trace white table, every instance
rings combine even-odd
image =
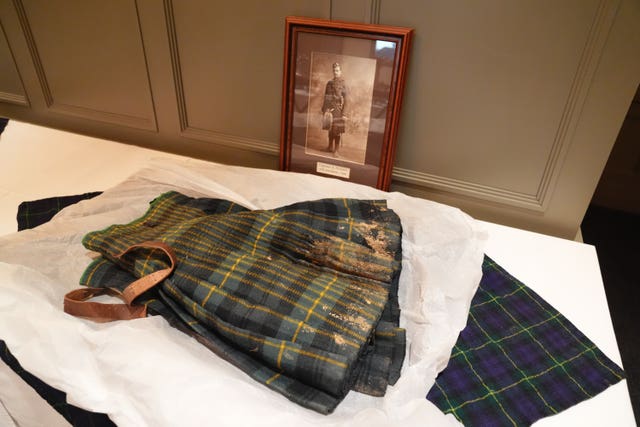
[[[44,128],[11,120],[0,140],[0,235],[16,231],[15,213],[19,202],[57,195],[68,195],[107,189],[124,179],[137,169],[150,157],[173,156],[150,150]],[[594,247],[584,244],[490,223],[484,222],[490,236],[486,253],[510,273],[529,286],[567,317],[609,357],[621,366],[621,360],[615,337]],[[542,426],[603,426],[634,426],[635,422],[626,382],[622,381],[595,397],[552,417],[546,418],[535,424]],[[28,387],[24,390],[15,389],[14,398],[23,399],[34,398]],[[35,406],[26,405],[25,411],[31,411],[35,418],[41,416]],[[0,369],[0,382],[9,380],[10,374]],[[105,164],[118,166],[105,168]],[[8,408],[11,402],[4,402]]]

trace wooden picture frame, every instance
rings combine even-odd
[[[390,185],[409,50],[413,30],[409,28],[369,24],[352,23],[311,18],[287,17],[286,21],[281,127],[280,170],[319,174],[375,187],[387,191]]]

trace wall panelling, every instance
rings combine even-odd
[[[566,237],[574,237],[640,79],[640,4],[634,0],[488,0],[484,1],[412,0],[289,0],[228,2],[197,0],[60,0],[0,0],[0,67],[5,71],[0,78],[0,115],[153,148],[227,163],[276,168],[278,155],[285,15],[292,15],[413,27],[414,39],[401,118],[392,189],[458,206],[475,217]]]

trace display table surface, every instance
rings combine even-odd
[[[178,157],[123,144],[96,139],[18,122],[11,121],[0,140],[0,236],[16,231],[15,211],[20,202],[58,195],[69,195],[107,189],[122,181],[139,168],[151,157]],[[593,246],[487,222],[481,222],[489,234],[485,253],[541,296],[568,318],[610,358],[621,366],[621,360],[607,303],[596,252]],[[557,415],[540,420],[536,425],[545,426],[603,426],[635,426],[626,380],[623,380],[596,396]],[[25,400],[21,402],[2,402],[16,419],[21,415],[32,420],[47,417],[49,425],[65,425],[65,421],[42,402],[37,403],[38,396],[27,388],[0,362],[0,388],[6,388],[5,382],[11,382]],[[0,423],[5,419],[0,405]]]

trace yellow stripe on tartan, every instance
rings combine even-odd
[[[150,303],[160,301],[155,298],[152,298],[148,300],[141,304],[144,305],[142,306],[148,307],[148,306]]]
[[[560,363],[539,341],[529,330],[526,331],[529,336],[544,352],[554,363],[554,364],[559,365]],[[567,376],[584,394],[585,396],[592,397],[569,373],[564,367],[563,365],[560,365]],[[512,319],[521,329],[525,329],[519,321],[503,306],[498,302],[495,304],[502,309],[502,311],[506,313],[508,317]]]
[[[269,219],[263,226],[260,230],[254,242],[252,254],[253,256],[257,250],[257,246],[264,232],[269,225],[276,219],[281,215],[278,214],[273,214]]]
[[[265,384],[269,385],[272,382],[281,376],[281,373],[276,373],[265,382]]]
[[[610,367],[603,363],[597,355],[595,351],[592,351],[592,355],[597,362],[606,369],[613,375],[620,380],[625,378],[614,371]],[[583,348],[588,348],[588,346],[582,341],[577,338],[570,329],[568,329],[564,322],[563,322],[559,318],[558,322],[566,332],[570,334],[573,339],[577,342],[582,345]],[[526,289],[525,292],[531,299],[535,301],[538,306],[548,314],[551,314],[544,306],[540,304],[538,300],[529,294],[529,293]]]
[[[383,308],[385,304],[381,299],[380,294],[374,295],[369,292],[370,304],[362,306],[356,306],[346,301],[341,301],[341,298],[360,304],[362,300],[355,297],[351,297],[347,295],[343,295],[339,297],[325,294],[324,298],[344,308],[353,309],[360,314],[372,320],[376,320],[378,316],[366,310],[371,306],[371,312],[374,307]],[[276,297],[300,309],[307,310],[298,301],[285,296],[285,293],[279,293],[268,288],[258,284],[259,280],[263,279],[263,276],[256,272],[247,271],[243,274],[233,272],[229,277],[235,280],[242,281],[247,276],[256,281],[245,281],[246,285],[257,289],[265,293]],[[294,289],[279,282],[275,281],[273,285],[281,289],[287,293],[291,293],[303,299],[310,301],[314,301],[313,297],[300,290]],[[287,279],[285,275],[279,274],[274,270],[264,268],[265,272],[279,278]],[[194,263],[190,259],[182,264],[194,267],[207,267],[204,264]],[[307,288],[303,291],[308,291],[319,296],[322,291],[319,292],[314,289]],[[302,288],[302,283],[294,280],[294,284]],[[352,288],[341,288],[348,292]],[[256,264],[248,263],[249,268]],[[220,268],[228,268],[221,264]]]
[[[285,346],[285,342],[283,339],[281,342],[279,351],[276,362],[276,365],[278,369],[282,369],[281,366],[282,357],[284,352]]]
[[[199,233],[197,233],[192,229],[185,231],[182,235],[186,241],[181,242],[190,249],[206,252],[211,249],[211,244],[205,242],[210,242],[212,241],[227,244],[231,248],[237,250],[242,246],[237,240],[230,238],[226,238],[226,234],[228,234],[228,229],[232,229],[239,232],[244,232],[247,228],[234,227],[220,221],[221,225],[227,226],[224,228],[219,228],[216,224],[208,223],[205,226],[217,230],[217,234],[202,228],[198,229]],[[165,234],[165,240],[171,240],[176,234],[171,229],[171,232],[167,231]],[[180,248],[174,248],[176,255],[179,255],[185,251],[181,252]]]
[[[340,243],[338,259],[338,261],[343,262],[344,262],[344,250],[345,240],[342,240]]]
[[[397,328],[395,332],[381,332],[377,331],[375,332],[375,336],[386,337],[393,337],[397,336]]]
[[[147,212],[147,213],[137,220],[129,224],[124,225],[119,227],[130,227],[132,231],[141,228],[145,223],[158,217],[168,217],[166,218],[172,221],[165,221],[171,224],[181,221],[187,218],[191,219],[194,215],[202,215],[202,211],[179,204],[175,201],[181,196],[177,193],[165,193],[165,197],[161,197],[157,199]],[[149,229],[149,233],[155,233],[156,231],[152,229]],[[167,205],[172,205],[169,207],[164,207]]]
[[[342,368],[347,368],[347,364],[328,357],[319,355],[315,353],[296,348],[292,348],[286,345],[286,349],[302,355],[308,357],[316,359],[325,362],[329,363]],[[272,345],[271,343],[267,343],[267,345]]]
[[[470,312],[470,317],[487,338],[497,346],[503,354],[509,361],[516,370],[521,374],[523,378],[526,378],[526,373],[520,369],[507,353],[502,346],[495,342],[488,332],[483,328],[474,315],[473,312]],[[528,383],[533,389],[537,395],[547,408],[549,408],[555,415],[558,411],[554,407],[547,402],[547,401],[541,394],[537,388],[532,382],[528,381]]]
[[[583,348],[587,348],[587,344],[578,339],[573,333],[562,321],[562,315],[558,311],[554,314],[541,304],[538,299],[531,295],[524,284],[519,283],[517,289],[507,294],[496,296],[487,301],[473,305],[470,309],[473,309],[495,301],[509,297],[521,291],[537,304],[549,317],[542,321],[528,327],[524,328],[513,334],[503,337],[498,340],[492,340],[497,343],[516,336],[522,333],[558,318],[558,322],[566,332],[570,334]],[[594,350],[592,354],[596,362],[609,371],[613,375],[621,381],[624,377],[614,371],[599,358]],[[478,346],[467,350],[470,351],[475,351],[483,348],[492,342],[490,341]],[[486,263],[490,266],[504,277],[511,279],[503,275],[502,271],[497,268],[495,263]],[[452,358],[458,357],[462,352],[462,350],[449,356]]]
[[[304,323],[303,321],[299,321],[298,325],[294,334],[292,338],[292,342],[295,342],[300,331]]]
[[[328,233],[296,222],[283,219],[280,225],[281,230],[286,230],[289,234],[297,236],[302,240],[308,241],[310,236],[297,231],[297,229],[302,229],[316,236],[317,240],[330,240],[335,238],[335,234]],[[368,257],[380,260],[385,264],[390,263],[390,257],[387,255],[373,251],[365,245],[362,245],[352,241],[352,231],[354,222],[353,219],[349,219],[349,228],[348,237],[343,239],[344,243],[349,242],[351,251],[355,254],[363,254]],[[385,267],[384,265],[380,265],[380,267]]]
[[[348,239],[351,240],[352,233],[353,227],[353,221],[350,208],[349,209],[348,203],[346,198],[343,198],[343,202],[345,207],[347,210],[347,214],[349,226],[348,235]]]
[[[448,413],[453,413],[455,417],[459,420],[461,420],[457,413],[455,407],[454,409],[453,405],[444,389],[440,386],[439,381],[438,383],[437,378],[435,382],[436,387],[440,390],[442,394],[445,398],[449,407],[447,410],[443,411],[445,414]]]
[[[340,305],[346,306],[346,303],[344,303],[337,298],[333,296],[326,293],[327,289],[325,287],[322,292],[323,296],[331,301],[336,302]],[[366,310],[362,310],[358,308],[358,313],[366,317],[372,318],[372,314],[368,313]],[[262,288],[261,290],[276,296],[282,298],[281,294],[276,293]],[[282,277],[282,275],[274,270],[266,269],[266,271],[279,276]],[[372,302],[372,306],[379,306],[383,305],[382,303],[374,300]],[[304,309],[304,307],[298,305],[298,303],[290,300],[287,301],[298,307]],[[195,256],[195,254],[190,254],[190,258],[202,258],[204,261],[204,257]],[[184,255],[182,250],[176,249],[176,252],[180,253],[180,255]],[[340,298],[345,297],[349,299],[353,299],[353,298],[343,294]],[[311,297],[306,296],[302,293],[301,296],[310,300],[311,300]],[[149,258],[146,259],[144,268],[146,269]],[[187,257],[183,262],[192,265],[197,265],[190,262],[185,262]],[[205,301],[205,302],[209,299],[211,295],[211,290],[210,292]],[[225,281],[229,277],[231,272],[228,272]],[[356,289],[350,291],[348,287],[349,293],[356,292]],[[315,293],[316,291],[308,288],[305,290],[309,290]],[[361,285],[369,284],[361,281]],[[93,271],[89,277],[91,279],[94,272]],[[240,278],[234,275],[233,278]],[[189,241],[188,248],[190,245],[191,241]],[[137,272],[141,271],[138,267]],[[335,285],[335,279],[334,282]]]
[[[507,294],[501,295],[500,296],[494,295],[491,299],[471,306],[470,309],[476,308],[488,304],[492,303],[498,300],[499,299],[504,299],[514,295],[519,292],[524,290],[524,285],[519,285],[518,288],[511,292]]]
[[[535,343],[539,345],[541,349],[545,352],[556,365],[559,365],[558,360],[551,354],[548,351],[533,335],[530,331],[526,331]],[[564,367],[564,365],[560,365],[567,376],[584,394],[585,396],[592,397],[567,371]],[[498,302],[495,303],[521,328],[524,329],[518,320],[503,306]],[[497,272],[501,275],[508,280],[511,280],[511,277],[505,275],[505,274],[502,270],[497,268],[495,263],[491,263],[490,266]],[[532,297],[529,293],[526,293],[527,296],[535,302],[537,303],[536,299]]]
[[[188,230],[184,233],[185,237],[190,235],[193,238],[182,242],[182,247],[174,249],[177,255],[181,260],[181,264],[204,268],[210,270],[210,258],[198,254],[194,251],[211,249],[196,239],[201,236]],[[287,278],[292,277],[289,269],[283,272],[262,266],[262,269],[266,272],[275,276]],[[359,281],[357,285],[364,287],[379,288],[382,292],[384,289],[379,285],[375,285],[364,281]],[[377,291],[372,291],[376,294],[370,294],[373,306],[378,307],[384,306],[384,303],[375,300],[375,295],[378,295]],[[292,281],[298,286],[314,293],[319,292],[307,286],[298,280]],[[340,290],[348,290],[346,283],[340,286]],[[344,297],[351,300],[355,298],[344,295],[339,296]],[[338,300],[336,297],[328,296],[330,300]],[[357,293],[365,292],[365,289],[358,289]],[[194,260],[202,262],[201,263],[193,262]],[[292,290],[294,294],[299,291]],[[279,283],[275,285],[282,287]],[[248,264],[249,267],[255,264]],[[223,263],[222,267],[225,267]],[[237,278],[237,276],[231,276]],[[336,294],[340,294],[338,291]]]
[[[224,287],[224,286],[231,275],[235,270],[242,260],[248,256],[249,255],[245,254],[237,258],[236,262],[234,264],[225,275],[222,281],[219,286],[220,288]]]
[[[603,363],[601,359],[597,355],[593,348],[590,350],[594,359],[602,366],[618,379],[620,380],[624,379],[624,376],[622,376],[617,373],[610,368],[610,367]]]
[[[329,222],[339,224],[343,222],[349,222],[353,221],[350,208],[347,206],[346,199],[342,199],[345,201],[345,207],[348,212],[347,217],[341,218],[333,218],[318,214],[313,212],[305,211],[287,211],[282,213],[282,217],[293,216],[297,215],[309,217],[315,219],[315,218],[320,219],[325,222]],[[389,233],[395,235],[400,235],[399,231],[391,229],[387,229]]]
[[[328,282],[325,288],[321,293],[316,299],[312,305],[307,311],[306,318],[302,321],[305,323],[308,321],[312,314],[316,314],[314,310],[319,302],[322,298],[328,289],[337,281],[338,277],[337,273],[332,280],[333,281]],[[291,341],[295,342],[295,338]]]
[[[235,270],[238,265],[248,254],[244,254],[236,259],[236,261],[232,267],[228,270],[220,284],[217,286],[220,288],[224,287],[225,284],[228,279]],[[204,307],[210,298],[213,293],[214,289],[216,285],[212,283],[209,292],[205,298],[200,305]]]
[[[332,233],[318,230],[318,229],[296,220],[291,220],[286,218],[287,216],[291,216],[284,213],[280,215],[283,217],[283,222],[288,224],[292,224],[306,231],[325,234],[328,235],[335,235]],[[334,222],[340,224],[345,222],[351,226],[355,220],[350,217],[346,218],[342,218],[338,220],[329,221],[329,220],[324,222]],[[397,231],[387,226],[386,230],[390,235],[394,235],[398,236],[401,234]],[[348,236],[348,240],[351,240],[351,235],[349,232]],[[303,215],[302,213],[298,216],[314,216],[312,215]],[[359,220],[360,222],[367,223],[365,220]]]
[[[221,296],[239,304],[247,308],[264,312],[279,318],[280,319],[288,322],[297,324],[298,321],[278,312],[263,306],[249,303],[243,299],[230,294],[224,290],[218,288],[209,284],[208,282],[180,271],[177,271],[173,274],[192,280],[196,281],[199,285],[207,288],[212,287],[215,293],[220,294]],[[340,331],[350,335],[360,340],[366,340],[366,336],[344,328],[342,324],[335,322],[317,314],[317,313],[312,312],[310,313],[318,317],[326,323],[334,327]],[[324,334],[330,337],[334,335],[322,330],[313,328],[315,329],[315,333]],[[185,298],[177,292],[173,294],[180,298]],[[168,289],[173,289],[172,287],[168,287]],[[192,304],[196,304],[194,300]]]
[[[340,298],[345,298],[351,301],[359,301],[363,293],[367,293],[370,299],[372,306],[380,308],[384,306],[384,302],[380,300],[380,295],[386,292],[380,285],[375,285],[362,280],[348,284],[344,284],[340,285],[338,290],[332,290],[338,297],[331,295],[325,295],[325,297],[333,302],[337,302],[347,308],[348,304],[340,302]],[[180,264],[189,266],[203,268],[208,271],[212,271],[210,267],[210,258],[205,257],[192,252],[187,256],[186,252],[182,250],[176,250],[177,255],[182,259]],[[277,277],[288,279],[296,275],[289,274],[295,269],[283,270],[276,270],[268,267],[272,266],[266,263],[262,263],[261,269],[267,273]],[[287,287],[278,282],[274,282],[276,286],[303,298],[307,299],[311,301],[312,297],[307,296],[301,291]],[[294,284],[303,289],[319,295],[323,291],[318,291],[308,286],[308,283],[304,283],[297,280],[291,280]],[[259,265],[245,260],[246,257],[241,257],[240,262],[244,263],[247,267],[257,266]],[[275,296],[283,295],[259,287],[254,282],[251,285]],[[343,294],[346,292],[356,292],[360,295],[352,297]],[[247,274],[257,279],[262,278],[255,273],[247,272]],[[243,278],[232,272],[230,277],[239,280]],[[182,243],[187,249],[191,249],[191,241]],[[373,288],[377,287],[380,291],[374,290],[372,291],[363,289],[365,286]],[[372,319],[373,315],[363,311],[363,315]],[[351,289],[354,284],[359,285],[360,289]],[[224,263],[226,260],[218,267],[223,268],[228,268]],[[282,297],[285,301],[295,304],[292,300],[287,300]],[[315,284],[312,280],[311,285]]]
[[[153,252],[153,250],[148,250],[145,259],[141,268],[141,275],[144,275],[146,271],[149,261]]]
[[[202,211],[192,208],[188,208],[174,202],[180,195],[177,193],[166,193],[159,197],[143,216],[128,224],[120,225],[113,225],[101,231],[89,233],[88,238],[84,243],[85,247],[92,249],[97,249],[104,245],[108,245],[107,240],[112,241],[111,248],[113,254],[120,253],[133,244],[140,243],[140,241],[150,240],[149,236],[157,235],[158,231],[152,228],[144,228],[142,233],[133,234],[138,230],[146,223],[154,220],[158,217],[167,217],[167,219],[162,219],[164,225],[171,226],[183,219],[192,219],[196,213],[199,216],[203,215]],[[124,238],[126,236],[135,235],[136,241]],[[190,215],[186,216],[185,211],[189,211]],[[165,208],[170,203],[170,207]]]
[[[336,274],[332,281],[327,283],[324,290],[320,294],[312,304],[311,308],[307,309],[307,313],[305,319],[299,323],[297,328],[292,338],[292,342],[295,342],[303,324],[307,322],[313,312],[319,301],[324,295],[328,289],[330,289],[332,285],[336,282],[338,276]],[[346,341],[347,344],[350,344],[350,341]]]
[[[234,329],[223,324],[216,318],[199,306],[194,302],[194,307],[199,312],[197,313],[193,314],[198,317],[198,313],[203,317],[215,324],[216,327],[233,335],[242,338],[275,348],[280,348],[280,344],[276,344],[262,337],[258,337]],[[347,364],[343,362],[324,356],[308,351],[303,350],[299,348],[288,346],[284,340],[277,340],[285,343],[285,349],[289,351],[337,366],[342,368],[346,368]],[[179,298],[185,298],[175,291],[172,287],[168,287],[169,292]]]
[[[192,301],[192,311],[194,316],[197,316],[197,312],[198,308],[196,301]]]
[[[101,263],[95,265],[89,273],[85,281],[88,285],[93,279],[93,277],[101,265],[108,261],[104,260],[100,262]]]
[[[294,300],[282,293],[275,292],[269,288],[260,285],[258,282],[262,277],[258,274],[250,274],[248,271],[245,275],[229,273],[229,277],[242,283],[246,286],[257,289],[264,293],[275,297],[299,309],[306,311],[308,308],[300,304],[298,300]],[[223,286],[218,286],[206,280],[181,271],[174,274],[196,281],[198,285],[210,290],[206,299],[208,300],[216,287],[221,288]],[[360,314],[374,321],[377,317],[357,307],[343,303],[336,305],[341,305],[345,308],[352,308]],[[315,299],[298,291],[296,295],[309,301],[315,301]],[[334,297],[325,296],[325,298],[331,301],[340,302]],[[257,281],[243,281],[246,275],[256,280]],[[196,267],[199,265],[189,263],[190,266]],[[284,285],[282,290],[288,290]],[[380,308],[383,304],[376,304]],[[200,304],[204,306],[205,303]]]
[[[213,223],[207,223],[206,227],[210,228],[218,232],[214,233],[207,229],[201,229],[199,234],[190,229],[181,234],[187,240],[182,242],[188,249],[206,251],[210,249],[210,245],[204,244],[208,239],[203,238],[205,237],[228,244],[230,247],[239,249],[241,245],[240,246],[236,240],[225,238],[226,230]],[[356,255],[361,254],[380,259],[383,263],[378,265],[385,270],[391,270],[391,266],[386,265],[389,261],[387,257],[380,256],[371,253],[369,249],[357,244],[353,243],[350,247]],[[123,241],[119,239],[115,241],[115,247],[118,251],[122,251],[132,244],[144,239],[141,234],[135,242]],[[238,221],[219,221],[222,226],[241,232],[244,232],[249,223],[237,222],[242,226],[246,228],[239,227],[235,227],[229,224]],[[282,221],[281,228],[290,234],[307,237],[291,228],[287,227],[287,221]],[[170,241],[177,233],[174,231],[165,234],[163,241]],[[178,248],[174,248],[178,256],[187,254]],[[254,256],[257,249],[258,240],[254,244]],[[307,228],[307,231],[318,232],[312,228]],[[316,234],[323,236],[328,238],[326,233]],[[263,231],[268,223],[263,226]],[[295,225],[299,224],[291,223]]]
[[[335,296],[328,293],[324,295],[324,298],[332,302],[345,308],[354,308],[358,313],[373,320],[377,319],[378,315],[370,313],[375,308],[383,308],[386,303],[383,299],[382,292],[378,292],[366,291],[362,288],[354,289],[354,286],[363,283],[358,281],[353,281],[348,288],[345,284],[338,286],[334,283],[337,289],[330,289],[331,292],[340,296]],[[313,297],[305,294],[308,292],[317,295],[323,292],[310,287],[303,287],[308,283],[290,279],[291,275],[282,274],[277,271],[266,268],[260,268],[265,272],[279,279],[288,280],[303,290],[296,289],[277,281],[272,282],[275,286],[306,300],[313,301]],[[362,299],[365,294],[369,297],[369,304],[360,307],[356,307],[351,303],[362,304]],[[254,279],[260,279],[264,276],[256,272],[247,271],[246,274]],[[310,281],[316,282],[324,276],[311,277],[310,275],[306,275]],[[278,296],[283,294],[273,293]],[[354,295],[346,295],[347,292]],[[238,276],[233,278],[239,279]],[[286,271],[289,272],[296,269]],[[306,273],[306,270],[301,271]]]
[[[148,215],[143,216],[139,221],[134,222],[130,228],[137,228],[146,221],[152,218],[161,217],[165,216],[174,218],[181,217],[181,218],[196,219],[200,216],[202,216],[202,211],[175,203],[176,197],[177,199],[180,195],[175,193],[163,198],[160,198],[154,206],[149,210]],[[268,223],[264,224],[260,233],[262,234],[274,217],[271,217]],[[325,288],[322,293],[325,298],[329,298]],[[350,214],[351,214],[345,198],[343,200]],[[254,251],[257,247],[257,241],[254,245]],[[310,215],[306,212],[302,213],[306,215]],[[180,224],[180,228],[182,228],[184,224]],[[356,337],[360,338],[360,336],[356,334]],[[369,284],[367,283],[362,283],[362,285]],[[166,207],[164,205],[172,205]],[[366,315],[367,313],[362,313]]]
[[[510,335],[504,336],[497,340],[490,338],[490,340],[478,346],[470,348],[465,351],[476,351],[481,349],[492,343],[496,344],[506,340],[517,336],[530,330],[540,326],[552,320],[561,315],[560,313],[556,313],[555,315],[542,321],[524,328],[519,329],[518,331]],[[464,352],[462,350],[452,355],[449,357],[454,358],[458,356]]]
[[[481,376],[477,372],[469,360],[466,354],[463,354],[464,358],[468,365],[471,370],[488,392],[485,397],[491,396],[498,405],[503,413],[510,421],[512,425],[517,426],[516,422],[515,422],[504,408],[496,396],[499,392],[495,392],[490,388],[486,384]],[[454,411],[460,408],[461,406],[460,404]],[[482,400],[481,398],[477,400]]]
[[[104,230],[92,234],[89,240],[90,242],[95,239],[96,233],[100,235],[100,242],[104,243],[103,239],[105,232],[109,232],[106,238],[114,238],[110,235],[115,230],[121,233],[124,229],[128,235],[135,232],[142,228],[143,232],[136,234],[137,242],[131,242],[127,241],[124,247],[120,251],[134,243],[139,243],[140,237],[150,236],[154,236],[158,234],[158,230],[153,228],[147,228],[145,224],[150,221],[160,223],[164,229],[172,227],[176,224],[207,216],[202,210],[184,205],[177,202],[178,199],[184,196],[176,192],[168,192],[157,198],[154,203],[143,216],[128,224],[111,226]]]
[[[563,365],[571,362],[581,357],[587,353],[594,350],[596,347],[595,345],[562,362],[558,365],[554,365],[534,375],[530,375],[515,382],[498,390],[488,393],[480,397],[466,401],[452,409],[454,410],[458,410],[470,404],[472,404],[485,399],[490,396],[495,394],[499,394],[519,385],[524,382],[527,381],[527,382],[544,375],[557,368],[562,367],[559,365]]]

